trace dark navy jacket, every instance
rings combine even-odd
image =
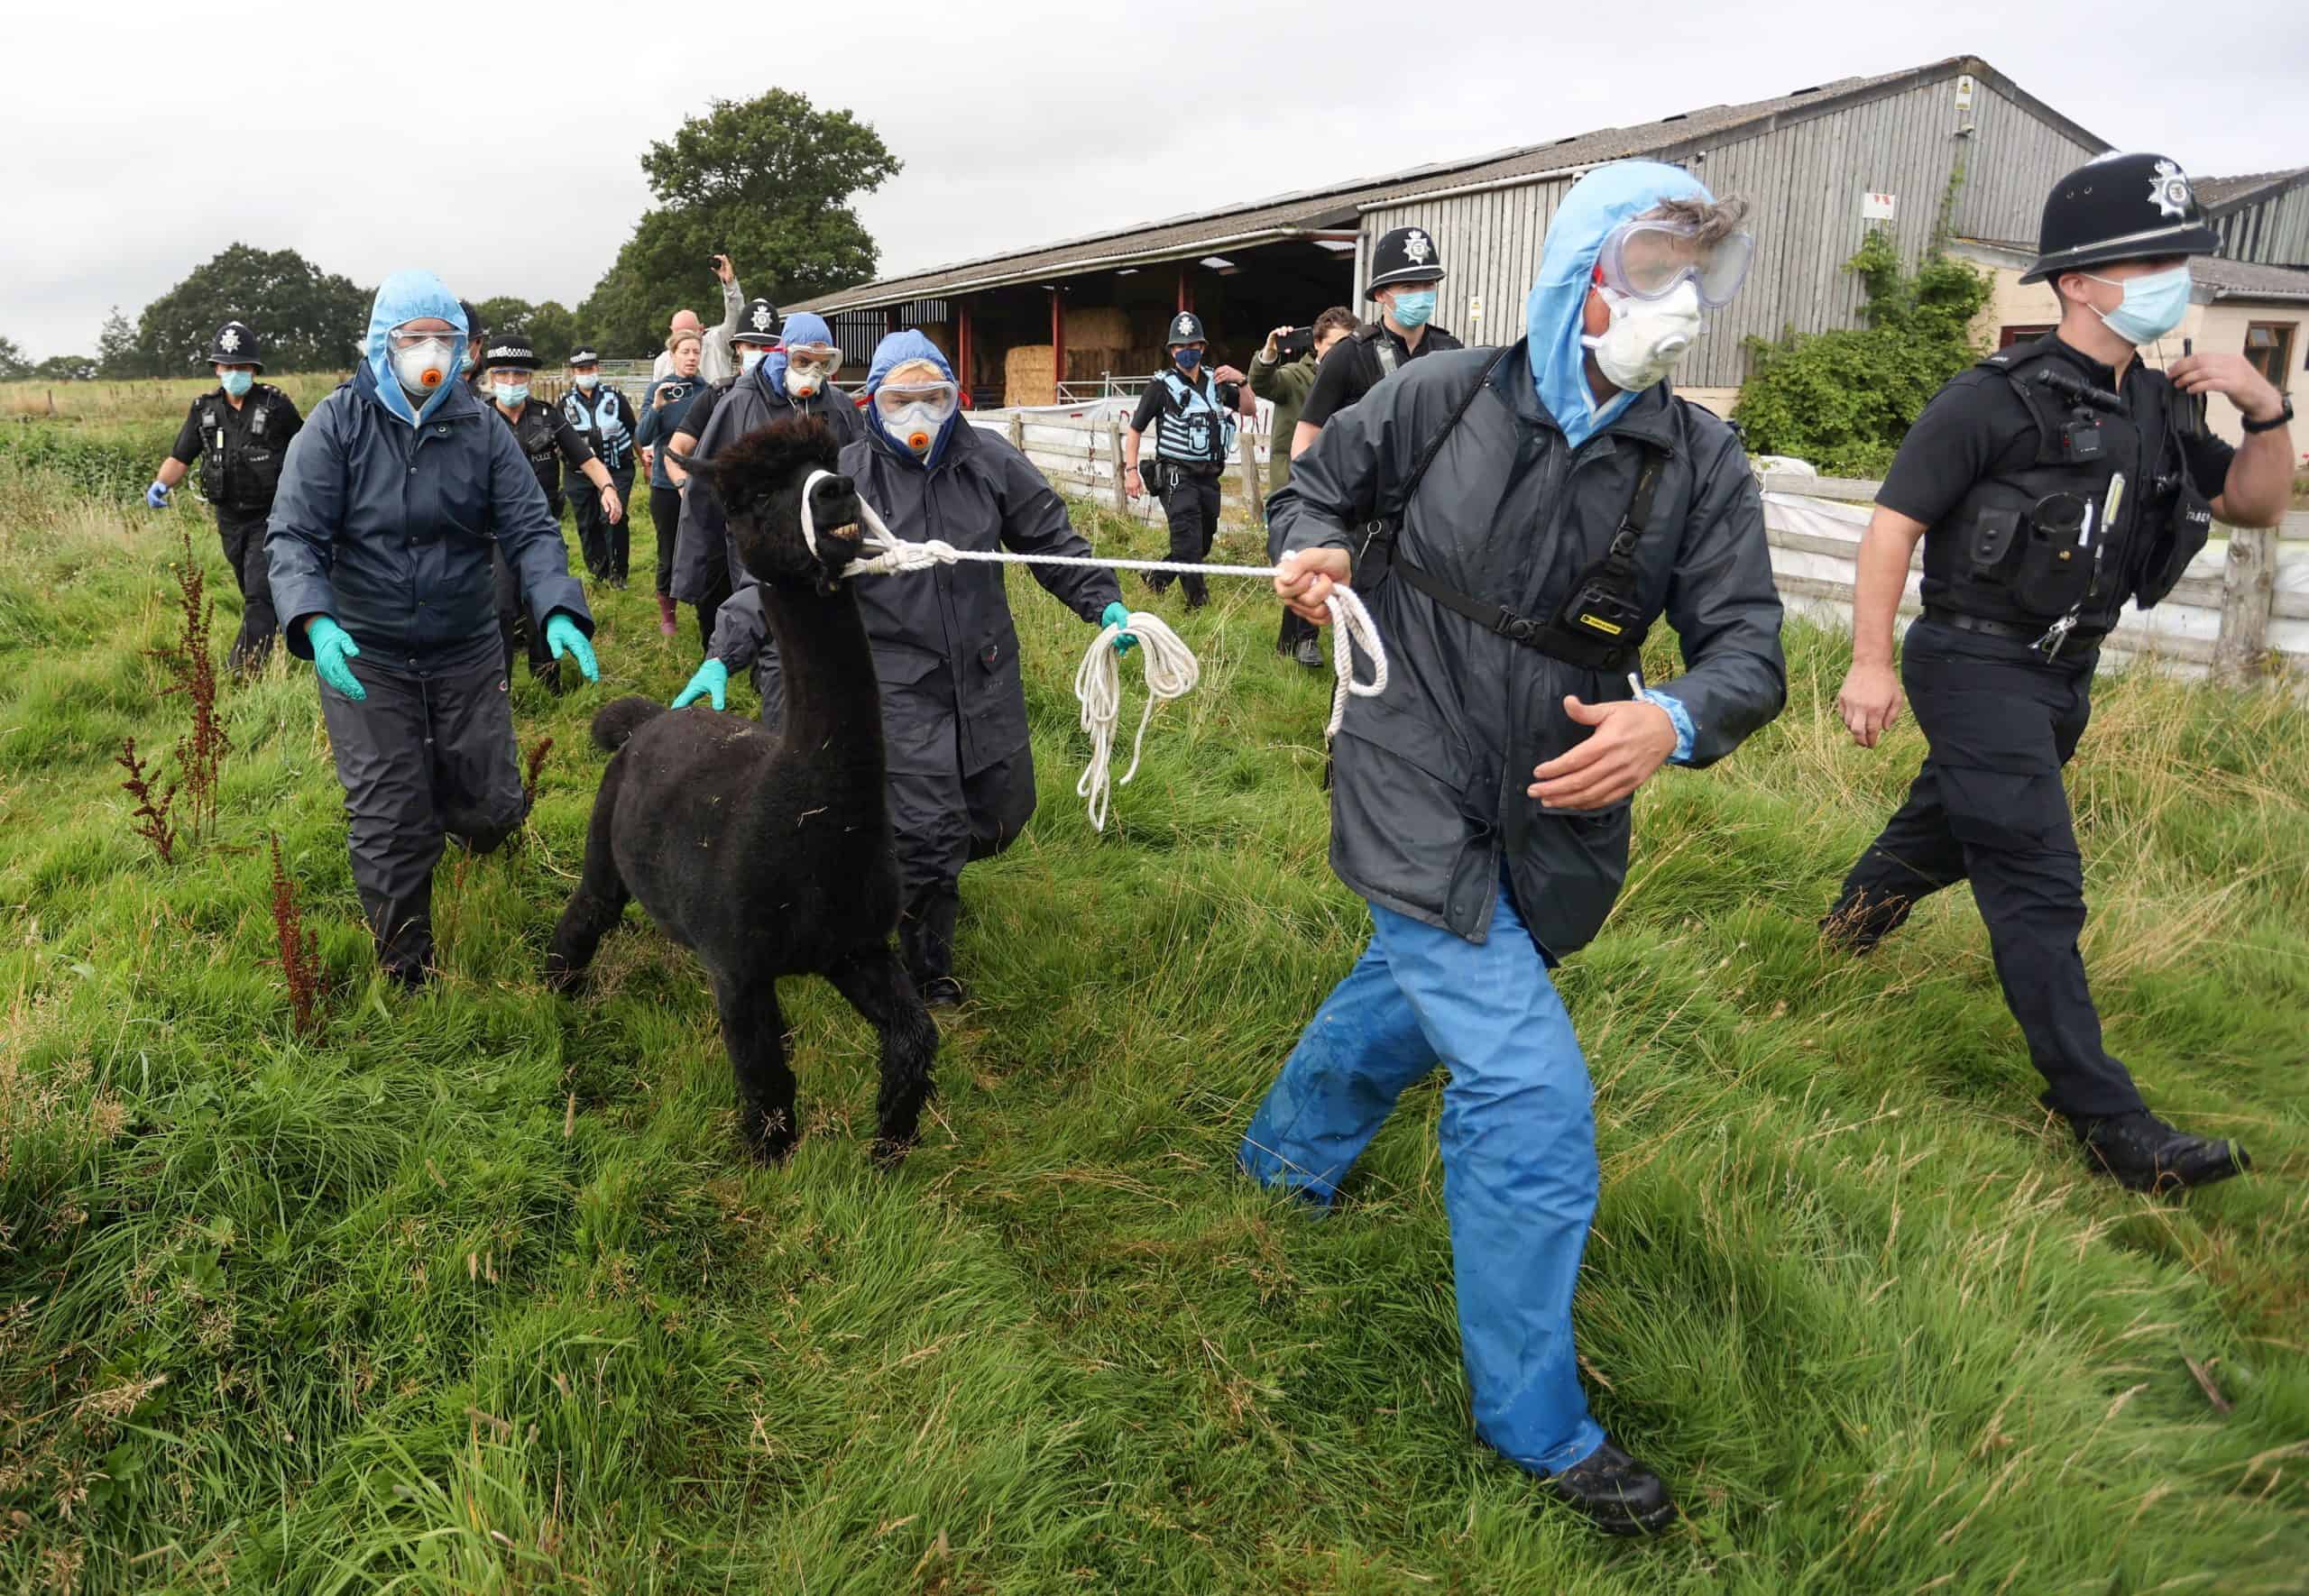
[[[796,400],[768,376],[772,362],[765,360],[733,380],[696,436],[696,457],[708,460],[730,442],[763,426],[805,414],[825,421],[843,444],[859,435],[863,424],[849,399],[828,384],[805,401]],[[685,491],[672,573],[673,597],[686,602],[700,603],[714,590],[717,561],[725,564],[731,586],[744,585],[747,576],[728,534],[721,505],[711,493]]]
[[[268,525],[266,546],[272,593],[293,655],[312,657],[302,621],[327,613],[382,667],[417,672],[470,665],[502,647],[493,600],[491,550],[500,548],[516,573],[536,626],[556,610],[567,612],[590,637],[593,625],[579,582],[569,575],[565,544],[535,475],[509,427],[498,424],[462,383],[416,428],[381,404],[372,371],[365,365],[317,405],[290,448]]]

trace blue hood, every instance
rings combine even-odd
[[[434,273],[421,270],[405,270],[390,275],[379,289],[373,303],[364,344],[366,362],[373,380],[376,400],[384,409],[413,426],[429,415],[455,390],[464,363],[469,329],[460,303]],[[441,387],[427,399],[422,410],[415,409],[392,371],[387,335],[406,321],[435,316],[446,320],[455,328],[452,369]]]
[[[1679,168],[1652,161],[1625,161],[1597,167],[1578,179],[1566,194],[1547,232],[1538,279],[1527,301],[1526,324],[1530,363],[1541,402],[1575,448],[1626,408],[1636,396],[1621,392],[1599,408],[1596,405],[1585,371],[1584,308],[1604,241],[1614,228],[1670,198],[1691,197],[1712,201],[1714,196],[1695,178]]]
[[[766,386],[773,390],[782,390],[787,363],[785,346],[796,342],[830,344],[834,343],[829,326],[822,317],[811,313],[796,312],[786,315],[780,327],[780,344],[765,357],[758,369]]]
[[[869,364],[865,391],[870,397],[892,371],[901,365],[919,359],[934,364],[945,381],[954,381],[953,371],[940,349],[918,330],[909,329],[888,335],[877,346]],[[889,436],[881,425],[879,408],[869,403],[866,410],[872,434],[879,443],[903,463],[927,469],[938,463],[960,417],[959,411],[943,425],[927,456],[918,460],[904,444]]]

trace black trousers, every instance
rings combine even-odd
[[[477,853],[492,850],[520,825],[528,811],[510,706],[509,683],[492,658],[458,670],[417,674],[385,668],[373,648],[354,665],[367,697],[356,703],[323,683],[320,689],[323,711],[345,800],[352,874],[384,967],[413,975],[431,963],[434,952],[430,917],[431,877],[448,836]]]
[[[1286,607],[1283,610],[1275,647],[1278,654],[1292,656],[1302,642],[1318,639],[1320,632],[1317,627]]]
[[[520,590],[518,574],[501,553],[492,546],[492,559],[494,600],[502,647],[503,674],[510,686],[518,656],[526,651],[532,677],[558,687],[558,667],[540,628],[529,615]],[[558,493],[548,503],[557,521],[563,504]]]
[[[589,482],[582,482],[572,490],[571,498],[577,525],[581,551],[589,573],[596,580],[625,581],[630,561],[630,534],[634,468],[631,463],[609,470],[624,513],[617,522],[611,522],[601,503],[598,491]]]
[[[917,986],[953,973],[953,945],[962,902],[958,885],[966,865],[998,856],[1017,840],[1036,809],[1037,798],[1031,749],[1026,747],[974,773],[963,774],[959,726],[949,719],[938,735],[906,740],[918,749],[928,742],[953,751],[952,765],[888,772],[887,791],[901,894],[900,953]],[[756,665],[754,677],[765,725],[774,729],[780,722],[783,684],[771,656],[766,655]]]
[[[1902,659],[1902,678],[1929,751],[1908,799],[1847,876],[1836,913],[1871,940],[1898,928],[1918,900],[1958,880],[1969,880],[1990,936],[1999,981],[2037,1068],[2048,1082],[2047,1104],[2065,1114],[2099,1115],[2139,1111],[2145,1105],[2126,1068],[2105,1050],[2078,943],[2085,918],[2081,861],[2061,775],[2087,724],[2097,648],[2047,664],[2026,642],[1977,636],[1921,620],[1909,631]]]
[[[233,572],[244,601],[242,623],[229,654],[228,664],[235,671],[262,665],[279,633],[279,620],[272,601],[264,543],[269,511],[262,509],[235,509],[215,506],[222,553]]]
[[[661,597],[670,597],[672,590],[672,575],[682,498],[679,489],[652,485],[650,490],[649,505],[656,550],[656,593]]]
[[[710,653],[712,637],[720,606],[731,596],[733,592],[726,560],[716,559],[710,562],[710,585],[705,596],[695,606],[701,650]]]
[[[1206,563],[1216,535],[1220,504],[1219,472],[1215,469],[1184,468],[1156,462],[1157,490],[1168,526],[1170,540],[1169,562],[1180,564]],[[1199,574],[1185,574],[1177,579],[1189,606],[1198,607],[1208,601],[1207,580]],[[1158,592],[1164,591],[1172,579],[1164,573],[1150,573],[1147,584]]]

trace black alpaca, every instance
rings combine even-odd
[[[835,470],[838,441],[821,420],[766,426],[687,469],[723,503],[741,556],[759,579],[783,667],[783,713],[776,734],[741,716],[693,709],[669,713],[653,701],[630,697],[605,706],[593,720],[594,738],[613,754],[597,793],[580,883],[556,929],[546,964],[548,985],[571,989],[632,895],[671,939],[695,950],[708,969],[734,1072],[742,1133],[757,1157],[781,1159],[796,1141],[796,1079],[787,1062],[777,977],[823,974],[880,1033],[878,1157],[895,1159],[915,1140],[921,1106],[930,1093],[938,1032],[891,944],[900,908],[886,794],[886,762],[876,670],[856,601],[840,574],[859,553],[858,501],[849,478],[832,475],[807,490],[817,548],[806,546],[802,523],[805,484],[813,470]]]

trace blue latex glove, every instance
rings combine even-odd
[[[584,632],[566,611],[556,611],[547,620],[544,635],[553,658],[558,662],[566,653],[575,657],[584,678],[589,682],[598,682],[600,677],[596,658]]]
[[[331,618],[324,615],[312,619],[308,630],[317,674],[326,683],[354,702],[365,702],[365,690],[345,662],[359,656],[361,652],[347,633]]]
[[[147,506],[155,509],[167,508],[170,503],[170,490],[157,480],[148,489],[145,497]]]
[[[672,702],[672,708],[678,709],[687,706],[702,696],[710,696],[711,707],[718,711],[725,707],[725,693],[729,678],[729,668],[718,659],[708,657],[703,663],[688,683]]]
[[[1118,601],[1110,603],[1102,613],[1100,623],[1102,627],[1127,627],[1130,611],[1126,604]],[[1127,656],[1137,645],[1137,638],[1127,630],[1120,633],[1112,642],[1118,655]]]

